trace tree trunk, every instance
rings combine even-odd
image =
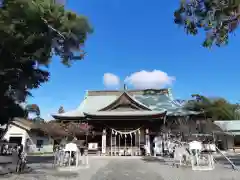
[[[9,125],[12,120],[12,118],[10,121],[10,118],[7,122],[6,127],[2,134],[1,135],[1,139],[2,139],[4,135],[5,135],[9,128]]]

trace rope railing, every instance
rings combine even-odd
[[[239,168],[226,156],[216,145],[216,150],[228,161],[231,165],[233,170],[239,170]]]

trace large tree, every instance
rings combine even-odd
[[[28,116],[30,112],[31,113],[34,113],[35,115],[35,116],[39,117],[40,115],[40,109],[38,105],[34,104],[28,104],[27,106],[26,104],[25,110]]]
[[[65,112],[64,108],[62,107],[64,106],[60,106],[59,110],[58,108],[58,113],[61,114]]]
[[[206,32],[206,38],[202,45],[205,47],[212,47],[214,44],[218,46],[224,45],[228,44],[229,38],[229,34],[233,32],[237,28],[239,24],[240,12],[240,0],[180,0],[180,7],[175,11],[174,15],[176,24],[183,26],[187,34],[197,35],[201,29]]]
[[[60,57],[62,63],[67,66],[70,66],[72,61],[84,59],[83,58],[85,54],[83,47],[88,34],[92,32],[92,28],[90,26],[86,17],[78,15],[70,11],[65,10],[63,5],[56,4],[54,0],[3,0],[1,4],[0,15],[0,20],[1,24],[0,29],[0,97],[0,124],[4,124],[13,117],[18,116],[23,116],[24,113],[18,103],[24,102],[28,95],[32,95],[28,92],[32,89],[38,88],[43,83],[49,80],[50,75],[47,69],[48,66],[51,62],[52,56],[56,55]]]
[[[194,98],[194,100],[192,100],[187,103],[185,108],[195,111],[201,111],[205,113],[206,118],[210,118],[213,120],[236,120],[240,119],[239,109],[239,105],[237,104],[233,104],[222,98],[208,98],[204,96],[197,94],[195,94],[191,96],[195,97]]]

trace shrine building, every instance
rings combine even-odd
[[[86,122],[93,127],[92,132],[87,138],[88,148],[91,149],[98,149],[100,154],[113,155],[140,155],[142,147],[147,145],[149,152],[152,150],[153,138],[159,134],[160,130],[167,118],[176,117],[184,117],[197,114],[197,112],[184,110],[182,104],[178,101],[174,100],[170,89],[158,89],[136,90],[128,90],[101,91],[87,91],[83,101],[81,103],[77,109],[59,114],[52,115],[57,121],[68,122]],[[83,136],[78,139],[84,138]]]

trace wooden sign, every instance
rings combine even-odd
[[[98,143],[88,143],[88,149],[91,150],[97,150],[98,148]]]

